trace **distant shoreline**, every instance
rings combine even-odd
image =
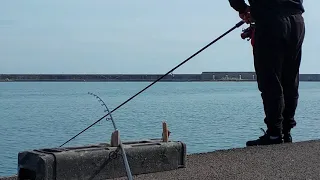
[[[151,82],[156,80],[163,76],[163,74],[0,74],[0,82]],[[171,74],[167,75],[160,80],[160,82],[209,82],[228,81],[241,82],[256,81],[256,74],[253,72],[203,72],[200,74]],[[320,81],[320,74],[299,74],[300,81]]]
[[[4,81],[0,80],[0,82],[35,82],[153,82],[153,80],[111,80],[107,81],[93,80],[88,81],[84,80],[63,80],[65,81],[59,80],[18,80]],[[191,80],[189,81],[188,80],[184,81],[172,80],[173,81],[167,80],[160,80],[159,82],[254,82],[257,80],[222,80],[204,81],[200,81],[202,80],[196,81],[197,80],[193,81]]]

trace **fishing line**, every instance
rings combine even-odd
[[[58,147],[61,147],[69,142],[87,130],[115,111],[124,105],[144,91],[156,83],[179,67],[187,62],[201,52],[219,40],[223,37],[228,34],[235,29],[240,27],[241,26],[246,22],[243,21],[241,21],[227,31],[211,42],[202,48],[185,60],[172,69],[162,76],[156,80],[140,91],[128,99],[111,111],[109,112],[105,115],[83,130],[76,135],[71,138],[67,141]]]

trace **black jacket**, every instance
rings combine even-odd
[[[249,0],[251,12],[252,17],[257,20],[265,17],[274,16],[284,16],[294,14],[300,14],[304,13],[303,0]],[[239,12],[244,12],[247,6],[248,6],[245,2],[244,0],[229,0],[229,2],[232,8]]]

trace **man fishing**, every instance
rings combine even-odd
[[[304,13],[303,0],[249,0],[249,5],[246,4],[244,0],[229,0],[230,6],[235,10],[239,12],[239,16],[247,23],[254,23],[254,43],[252,43],[253,48],[254,64],[257,80],[258,88],[261,93],[265,115],[264,121],[267,126],[267,130],[264,135],[254,140],[247,141],[246,145],[251,146],[277,144],[285,142],[292,142],[292,138],[290,132],[292,128],[296,126],[295,115],[296,108],[298,103],[299,71],[300,66],[302,49],[305,33],[305,28],[304,19],[302,15]]]

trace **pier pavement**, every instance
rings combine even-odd
[[[320,140],[311,140],[313,141],[296,142],[296,143],[255,147],[239,148],[235,149],[221,150],[207,153],[187,155],[187,168],[171,171],[139,175],[134,177],[135,180],[178,180],[232,180],[311,180],[320,180]],[[127,178],[119,178],[117,180],[123,180]]]

